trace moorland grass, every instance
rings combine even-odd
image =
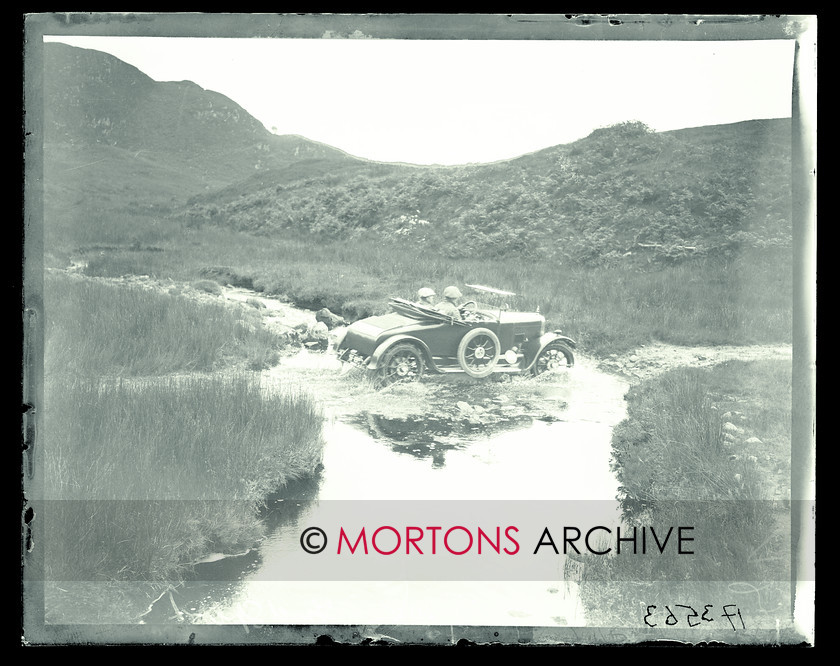
[[[519,257],[460,260],[363,236],[341,240],[308,237],[260,238],[215,227],[167,227],[159,242],[153,232],[140,230],[145,243],[164,249],[152,251],[137,246],[135,238],[111,239],[122,246],[80,253],[87,261],[87,274],[96,276],[145,275],[193,283],[207,267],[228,267],[231,274],[251,279],[256,289],[310,307],[326,307],[351,319],[385,311],[389,296],[412,298],[419,286],[432,286],[440,292],[447,284],[480,283],[522,294],[511,306],[525,311],[539,307],[551,326],[559,326],[593,357],[618,352],[655,340],[677,344],[729,344],[790,342],[792,262],[785,253],[700,258],[673,265],[642,265],[627,263],[593,266],[535,263]],[[46,282],[48,376],[67,372],[98,375],[140,375],[219,367],[242,331],[241,324],[214,320],[210,310],[193,319],[189,313],[197,303],[170,313],[132,301],[107,307],[107,296],[92,291],[84,298],[70,294],[73,288]],[[636,406],[631,393],[631,419],[617,429],[618,447],[638,433],[638,443],[659,442],[632,474],[641,483],[670,492],[679,487],[693,500],[707,490],[720,498],[732,489],[738,499],[752,497],[744,489],[756,489],[755,475],[742,458],[733,467],[723,449],[713,408],[721,397],[777,387],[776,403],[759,393],[757,399],[768,419],[784,439],[784,410],[771,411],[790,397],[779,377],[746,375],[747,383],[736,384],[730,371],[724,373],[672,378]],[[587,568],[592,584],[584,587],[584,600],[615,624],[638,623],[638,593],[627,591],[631,581],[642,581],[643,592],[650,590],[652,570],[615,570],[603,558]],[[157,537],[138,527],[151,551],[176,543],[185,552],[197,552],[213,530],[192,528],[204,524],[200,518]],[[717,516],[708,529],[724,528],[734,547],[752,542],[740,535],[778,518],[759,514],[742,517]],[[115,521],[128,520],[129,505],[116,503],[107,494],[92,501],[107,503]],[[662,560],[663,576],[684,572],[685,562]],[[85,530],[90,512],[83,512],[82,525],[69,520],[68,539]],[[55,478],[72,479],[62,456],[56,460]],[[647,409],[658,428],[670,420],[669,430],[649,430],[649,422],[640,417]],[[748,575],[759,571],[751,558],[730,557],[726,561],[749,563]],[[59,252],[47,253],[47,265],[60,265],[65,260]],[[144,311],[155,327],[124,315]],[[130,398],[124,392],[122,412],[134,412]],[[785,580],[776,576],[775,558],[765,580]],[[677,520],[680,516],[662,513],[650,520]],[[89,460],[81,445],[75,449],[79,461]],[[97,556],[89,552],[77,559],[81,564]],[[226,518],[221,511],[219,520],[226,525],[240,521]],[[178,338],[192,340],[181,352]],[[108,575],[119,576],[119,567],[110,566]],[[107,333],[116,326],[120,332],[112,337]],[[175,432],[169,446],[181,441]],[[662,512],[669,502],[655,503]],[[111,544],[124,539],[113,534]],[[158,330],[169,333],[156,339]],[[223,334],[211,343],[217,330]]]
[[[258,370],[276,356],[283,343],[281,339],[262,327],[250,308],[240,307],[239,312],[221,303],[191,301],[187,297],[162,293],[139,286],[115,285],[58,274],[47,273],[45,280],[45,370],[49,373],[67,372],[94,375],[142,376],[189,371],[210,371],[239,360]]]
[[[628,526],[656,526],[663,535],[669,526],[692,526],[692,555],[679,555],[672,549],[664,555],[576,556],[572,568],[581,577],[581,592],[588,616],[593,623],[611,626],[642,626],[645,607],[688,604],[701,610],[705,604],[737,604],[753,627],[785,617],[789,609],[790,549],[788,489],[778,487],[776,478],[789,479],[791,429],[791,367],[789,361],[729,362],[710,369],[680,368],[632,388],[628,394],[628,417],[613,432],[613,466],[620,484],[622,509]],[[739,434],[730,436],[732,421],[738,422]],[[662,625],[667,614],[658,617]]]
[[[463,285],[477,282],[521,294],[508,305],[525,310],[541,309],[551,327],[560,327],[593,356],[625,351],[653,341],[687,345],[785,343],[791,340],[792,284],[791,258],[788,251],[767,250],[731,257],[702,257],[675,264],[640,264],[629,261],[600,266],[580,266],[531,261],[521,256],[490,259],[479,258],[454,261],[445,256],[365,235],[339,240],[315,237],[258,238],[214,227],[169,235],[164,253],[113,249],[87,258],[89,275],[143,274],[192,281],[208,266],[228,266],[237,275],[249,277],[257,289],[310,308],[326,307],[350,320],[385,312],[389,296],[413,298],[419,286],[431,286],[439,292],[449,284]]]
[[[253,377],[233,376],[134,381],[50,378],[45,386],[44,440],[47,553],[46,580],[124,580],[147,581],[177,580],[189,563],[212,548],[233,552],[251,546],[261,534],[256,508],[265,497],[289,481],[312,473],[321,461],[323,416],[311,396],[286,392],[265,393]]]
[[[41,437],[44,483],[45,581],[178,581],[192,562],[212,549],[233,553],[253,545],[263,532],[258,516],[259,502],[292,479],[313,474],[321,460],[323,416],[311,395],[276,388],[269,393],[247,369],[262,369],[277,353],[279,338],[261,327],[253,308],[201,301],[131,285],[120,285],[48,272],[45,277],[45,383]],[[60,608],[71,608],[73,599],[56,586]],[[138,608],[120,610],[137,618]],[[55,617],[72,619],[64,610]]]

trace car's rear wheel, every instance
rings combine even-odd
[[[494,332],[486,328],[477,328],[468,332],[462,339],[458,347],[457,358],[460,366],[470,377],[481,378],[489,376],[495,369],[500,353],[500,344],[498,338]]]
[[[422,352],[414,345],[409,343],[401,343],[393,346],[384,353],[380,366],[377,372],[380,382],[385,385],[400,381],[415,381],[421,378],[425,370],[425,363]]]
[[[572,350],[566,345],[560,342],[552,342],[543,349],[538,356],[532,368],[533,375],[538,375],[548,372],[561,370],[574,366],[574,356]]]

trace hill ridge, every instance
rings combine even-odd
[[[594,130],[588,137],[498,162],[455,166],[409,165],[368,160],[298,135],[274,135],[231,98],[191,82],[156,82],[132,66],[100,52],[50,42],[45,50],[45,144],[46,198],[56,216],[94,210],[105,219],[109,210],[147,211],[188,221],[191,226],[210,224],[268,236],[292,232],[340,237],[368,234],[441,250],[453,257],[520,255],[548,261],[604,262],[631,256],[675,260],[711,253],[733,253],[744,247],[789,247],[791,240],[790,119],[764,119],[658,133],[633,120]]]

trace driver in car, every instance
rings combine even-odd
[[[443,294],[444,300],[437,304],[435,307],[438,311],[455,319],[462,319],[462,317],[457,304],[462,295],[459,289],[455,286],[450,286],[443,290]]]

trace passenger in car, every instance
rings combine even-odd
[[[462,295],[459,289],[454,286],[448,286],[443,292],[444,300],[438,303],[434,308],[442,313],[459,320],[462,318],[457,306],[458,300]]]
[[[432,308],[434,307],[432,300],[436,294],[434,290],[428,287],[424,287],[419,289],[417,294],[418,298],[418,303],[425,306]]]

